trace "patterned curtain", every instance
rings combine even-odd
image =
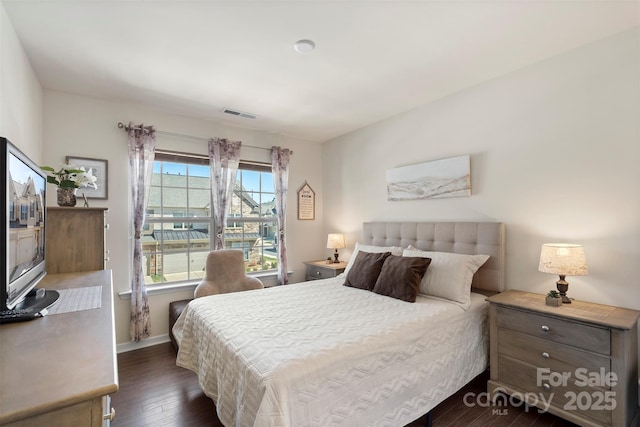
[[[134,239],[133,244],[133,269],[130,324],[130,333],[131,341],[138,342],[150,337],[150,313],[146,288],[144,280],[142,246],[141,240],[145,217],[145,213],[151,181],[153,163],[155,155],[155,129],[150,126],[146,127],[142,125],[135,126],[130,122],[127,128],[128,133],[130,178],[132,201]]]
[[[285,241],[286,203],[288,188],[288,173],[290,157],[292,153],[289,149],[284,149],[274,146],[271,150],[272,171],[274,182],[276,208],[276,212],[278,223],[278,255],[279,259],[278,266],[278,283],[284,285],[288,285],[287,264],[287,257]]]
[[[239,162],[241,143],[240,141],[231,141],[220,138],[214,138],[209,141],[209,154],[211,174],[211,185],[213,209],[216,229],[216,235],[214,247],[215,250],[224,249],[224,240],[223,238],[226,221],[234,190]]]

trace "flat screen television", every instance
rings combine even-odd
[[[34,292],[34,288],[46,274],[45,255],[46,199],[46,174],[20,150],[5,138],[0,137],[0,144],[4,166],[2,174],[1,197],[5,202],[5,207],[2,211],[3,215],[3,225],[0,229],[2,243],[4,247],[3,267],[5,283],[0,288],[0,309],[45,308],[56,300],[58,292]]]

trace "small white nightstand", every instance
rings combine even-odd
[[[330,278],[336,277],[344,271],[347,265],[347,262],[332,263],[334,262],[328,263],[325,259],[320,261],[313,261],[303,262],[306,266],[306,280],[314,280]]]

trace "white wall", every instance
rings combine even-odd
[[[116,338],[118,344],[129,342],[129,300],[121,300],[116,294],[130,289],[130,240],[128,164],[126,133],[115,125],[120,121],[154,125],[158,130],[207,138],[215,136],[243,141],[243,145],[269,148],[275,144],[294,150],[290,167],[287,221],[289,269],[294,271],[290,282],[302,281],[304,277],[303,261],[322,258],[322,204],[321,145],[255,131],[245,130],[180,116],[167,114],[147,106],[124,102],[112,102],[47,90],[44,94],[44,163],[54,167],[63,162],[67,155],[104,159],[108,160],[109,191],[108,200],[89,200],[92,206],[109,207],[107,217],[110,227],[107,236],[107,246],[110,252],[110,260],[106,267],[112,268],[115,288]],[[168,334],[168,303],[193,296],[191,292],[183,291],[149,296],[152,324],[152,338]],[[317,202],[315,221],[298,221],[296,191],[306,180],[315,189]],[[195,153],[207,154],[207,141],[165,135],[157,133],[157,147]],[[244,147],[241,152],[241,159],[270,162],[269,151]],[[49,194],[48,205],[56,205],[54,191]]]
[[[325,192],[324,231],[345,231],[351,248],[360,236],[361,222],[379,220],[421,221],[442,220],[498,221],[506,223],[506,282],[508,288],[544,293],[554,288],[557,277],[536,271],[542,243],[556,241],[584,244],[589,270],[588,276],[566,278],[570,284],[569,295],[578,299],[640,309],[640,106],[639,31],[635,29],[550,59],[328,142],[323,146],[323,176]],[[471,154],[472,197],[396,202],[386,200],[386,169],[454,156]]]
[[[4,6],[0,2],[0,136],[4,136],[17,146],[35,162],[40,162],[42,155],[42,89],[23,48],[7,15]]]

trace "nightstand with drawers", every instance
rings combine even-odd
[[[337,276],[343,272],[347,266],[347,262],[332,263],[334,262],[328,263],[324,260],[319,261],[313,261],[303,262],[306,266],[306,273],[305,277],[307,281],[310,280],[314,280],[332,278]]]
[[[496,405],[501,393],[516,397],[543,410],[550,402],[547,411],[582,426],[630,426],[638,416],[638,321],[640,311],[573,300],[571,304],[564,304],[560,307],[546,306],[544,295],[517,291],[507,291],[488,298],[490,305],[490,378],[487,389]]]

